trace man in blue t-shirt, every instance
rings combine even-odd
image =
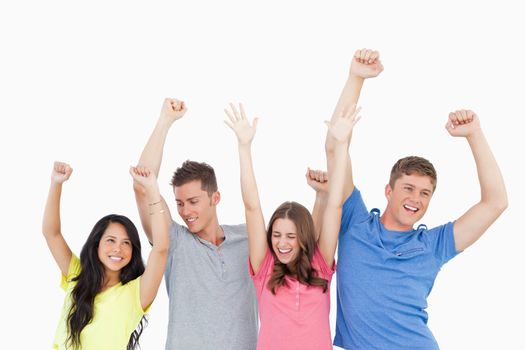
[[[471,110],[460,110],[449,114],[446,127],[451,136],[465,138],[468,142],[476,163],[481,193],[481,200],[454,221],[431,229],[421,225],[414,230],[414,225],[424,216],[436,187],[436,173],[432,164],[424,158],[412,156],[399,159],[393,167],[385,193],[388,203],[382,215],[376,208],[368,211],[358,189],[354,187],[350,158],[348,158],[345,197],[339,241],[337,268],[337,319],[334,345],[353,350],[365,349],[416,350],[438,349],[438,345],[427,325],[427,299],[437,274],[442,265],[476,241],[507,207],[507,197],[503,179],[496,161],[483,134],[478,117]],[[334,116],[355,106],[365,78],[377,76],[382,70],[378,52],[364,49],[357,51],[353,59],[348,80],[335,109]],[[323,225],[321,221],[326,183],[325,175],[312,171],[307,176],[308,182],[317,192],[314,210],[315,226]],[[333,166],[332,141],[327,134],[326,145],[328,176]],[[378,73],[365,75],[365,71]]]

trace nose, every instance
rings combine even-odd
[[[409,200],[412,202],[417,204],[420,203],[420,198],[419,194],[415,193],[411,193],[409,197]]]

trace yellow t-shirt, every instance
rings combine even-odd
[[[142,310],[140,302],[140,277],[123,285],[119,283],[95,296],[93,319],[82,331],[80,337],[82,350],[125,350],[131,335],[135,330],[143,316],[148,310]],[[81,267],[79,257],[72,256],[67,276],[62,275],[61,288],[66,291],[66,295],[59,324],[56,331],[53,345],[53,349],[66,349],[67,329],[66,322],[71,303],[71,294],[76,283],[70,280],[78,275]]]

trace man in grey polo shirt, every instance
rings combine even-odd
[[[169,321],[166,345],[166,350],[222,350],[251,350],[256,348],[258,327],[257,307],[254,288],[248,272],[248,255],[246,225],[220,225],[217,216],[216,207],[220,200],[213,168],[204,163],[187,161],[175,171],[172,180],[178,212],[186,226],[182,226],[172,220],[170,231],[170,245],[165,277],[169,300]],[[158,121],[142,153],[138,165],[148,167],[158,176],[166,137],[171,125],[186,113],[185,103],[174,99],[165,99]],[[134,190],[142,224],[147,236],[151,241],[151,223],[149,205],[139,184],[134,184]],[[166,202],[161,198],[163,209],[170,212]]]

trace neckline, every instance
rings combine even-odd
[[[105,293],[109,291],[114,288],[122,285],[122,283],[120,280],[119,282],[110,287],[105,289],[106,290],[100,291],[97,295],[97,296]]]

